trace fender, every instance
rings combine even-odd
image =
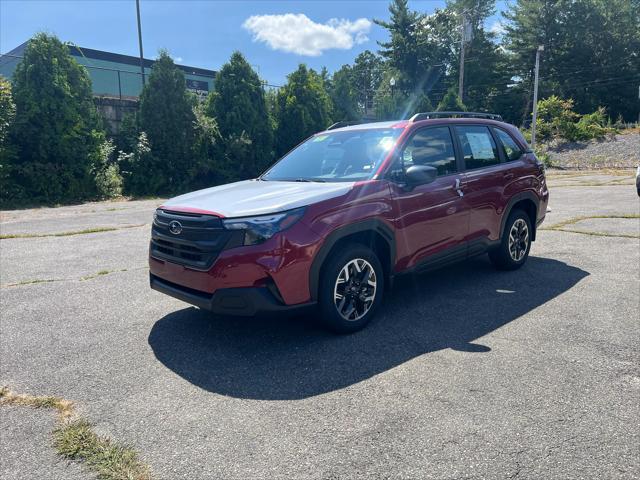
[[[508,202],[504,210],[501,221],[500,232],[500,240],[502,240],[502,236],[504,232],[505,223],[512,210],[514,205],[520,201],[525,200],[530,200],[534,202],[536,209],[536,220],[539,208],[539,199],[537,195],[531,191],[525,191],[516,194],[511,197]],[[534,241],[536,237],[536,223],[535,219],[532,225],[533,232],[532,235],[532,241]]]
[[[392,274],[395,263],[396,251],[396,241],[394,232],[385,222],[379,219],[367,219],[337,228],[330,233],[325,239],[323,244],[316,255],[311,266],[309,276],[310,293],[312,301],[317,301],[321,267],[334,246],[341,240],[351,235],[364,232],[376,232],[382,237],[389,247],[390,256],[388,268],[388,272]]]

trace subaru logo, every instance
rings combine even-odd
[[[179,222],[174,220],[170,222],[168,226],[171,233],[175,235],[179,235],[182,231],[182,226]]]

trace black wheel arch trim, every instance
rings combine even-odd
[[[500,239],[502,239],[504,232],[506,222],[514,207],[517,203],[523,200],[532,200],[536,209],[536,219],[530,224],[533,231],[532,236],[532,241],[536,240],[537,221],[537,217],[539,210],[539,205],[540,201],[537,195],[530,191],[525,191],[516,194],[511,197],[504,210],[501,221],[500,232]]]
[[[316,301],[318,297],[318,293],[321,269],[327,257],[333,248],[338,242],[347,237],[355,234],[368,232],[377,233],[384,239],[389,249],[389,264],[386,266],[390,275],[392,274],[395,263],[396,251],[396,240],[393,230],[383,221],[379,219],[367,219],[335,229],[325,239],[314,259],[309,274],[310,295],[312,301]],[[384,259],[379,259],[382,263]]]

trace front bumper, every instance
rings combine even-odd
[[[316,302],[311,302],[293,305],[287,305],[277,298],[278,292],[268,287],[250,287],[224,288],[218,289],[212,294],[193,289],[164,280],[150,273],[150,287],[155,290],[219,315],[253,316],[259,313],[276,313],[299,312],[314,306]]]

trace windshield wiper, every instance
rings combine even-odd
[[[325,181],[326,180],[318,179],[299,178],[297,178],[291,181],[300,182],[315,182],[324,183]]]

